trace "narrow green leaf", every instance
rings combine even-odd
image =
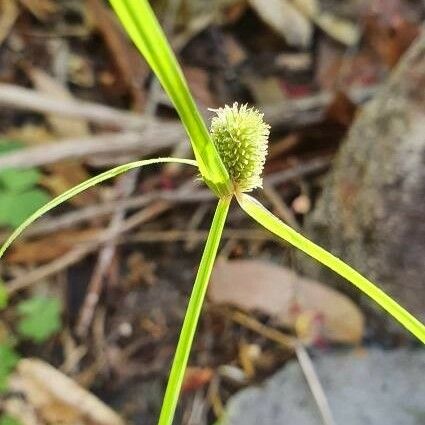
[[[210,138],[208,131],[199,111],[191,95],[181,69],[151,8],[147,0],[109,0],[126,30],[155,73],[158,79],[170,97],[188,133],[202,177],[209,186],[219,197],[231,193],[231,185],[229,176]]]
[[[198,164],[194,160],[174,158],[156,158],[128,163],[114,168],[98,175],[68,190],[52,200],[36,211],[21,224],[9,237],[0,248],[0,259],[6,250],[17,237],[32,223],[44,214],[73,197],[93,186],[119,175],[132,169],[142,167],[148,165],[162,163],[178,163],[196,166]]]
[[[245,194],[241,194],[236,197],[240,205],[244,211],[265,228],[328,267],[349,281],[366,294],[403,325],[407,329],[421,341],[425,344],[425,326],[389,296],[374,284],[341,260],[300,234],[280,220],[270,212],[260,203],[254,198]]]
[[[171,425],[173,420],[191,349],[207,288],[212,269],[216,256],[223,229],[229,208],[231,196],[220,199],[216,210],[202,257],[184,320],[170,373],[167,387],[163,402],[159,421],[157,425]]]

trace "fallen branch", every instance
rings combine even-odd
[[[37,91],[10,84],[0,84],[0,105],[17,109],[30,110],[41,113],[52,113],[69,117],[80,118],[84,118],[94,123],[110,126],[123,129],[141,129],[147,122],[141,115],[82,100],[58,100],[51,96],[43,94]]]
[[[111,133],[101,135],[82,138],[74,138],[28,148],[0,156],[0,169],[12,167],[23,167],[42,166],[67,159],[78,159],[106,154],[141,153],[147,155],[157,151],[174,145],[185,137],[180,125],[172,123],[168,123],[165,125],[147,125],[143,131],[139,132],[133,132]]]
[[[152,120],[140,115],[94,103],[80,100],[68,101],[59,101],[52,97],[40,93],[34,90],[8,84],[0,84],[0,105],[18,109],[30,110],[42,113],[52,113],[72,117],[84,118],[94,123],[111,126],[122,129],[141,129]],[[330,91],[320,93],[298,99],[293,99],[263,107],[266,120],[272,125],[284,125],[290,127],[295,127],[301,124],[320,122],[323,118],[326,108],[330,105],[335,93]],[[354,88],[346,94],[355,103],[362,103],[372,97],[377,90],[377,86],[362,88]]]

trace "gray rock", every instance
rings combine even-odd
[[[384,351],[374,349],[363,352],[349,352],[324,354],[312,359],[327,397],[337,425],[425,425],[425,350],[410,351],[406,350]],[[297,361],[291,361],[261,387],[244,389],[229,400],[223,425],[322,425],[321,417]]]

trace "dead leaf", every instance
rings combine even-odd
[[[363,334],[364,320],[362,313],[354,303],[346,296],[318,282],[297,275],[288,269],[274,264],[256,260],[239,260],[230,262],[219,261],[214,268],[208,294],[212,302],[230,304],[246,310],[257,310],[276,318],[282,325],[293,327],[297,324],[297,320],[302,320],[298,324],[306,335],[304,323],[307,317],[315,319],[310,321],[312,332],[316,333],[318,323],[320,323],[320,336],[330,341],[341,343],[356,344],[360,342]]]
[[[313,28],[309,19],[305,16],[288,0],[247,0],[252,7],[265,22],[278,33],[282,35],[289,45],[297,47],[308,47],[312,40]]]
[[[124,421],[110,408],[92,394],[77,384],[71,379],[50,365],[38,359],[23,359],[18,364],[16,372],[10,380],[11,391],[19,392],[30,406],[36,410],[38,417],[46,424],[54,424],[71,425],[84,424],[91,425],[95,424],[102,425],[123,425]]]

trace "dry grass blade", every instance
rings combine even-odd
[[[322,419],[324,425],[336,425],[330,406],[325,393],[315,369],[312,361],[305,347],[300,342],[296,346],[296,352],[297,358],[307,382],[309,386],[321,415]]]

